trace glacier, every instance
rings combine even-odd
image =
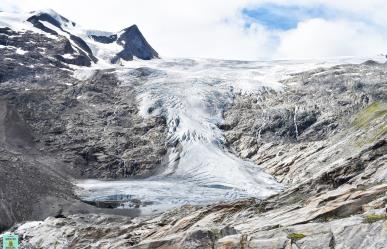
[[[227,148],[222,132],[218,127],[223,121],[222,114],[233,103],[233,99],[237,94],[259,96],[260,91],[284,91],[285,86],[280,83],[295,73],[322,67],[329,67],[341,64],[364,62],[364,58],[342,57],[343,58],[312,60],[248,61],[231,61],[207,59],[181,59],[169,58],[147,61],[137,60],[115,67],[115,71],[124,86],[133,85],[137,90],[137,101],[140,114],[145,118],[152,116],[162,116],[167,120],[168,130],[169,157],[166,166],[159,170],[156,175],[143,179],[113,181],[83,180],[76,183],[84,190],[79,194],[86,200],[107,200],[128,194],[130,200],[137,199],[149,204],[140,207],[143,214],[157,213],[173,207],[186,204],[203,204],[252,197],[262,199],[279,192],[285,187],[260,169],[259,165],[239,158]],[[90,69],[79,68],[74,74],[83,79],[91,75],[90,71],[97,70],[98,64]],[[131,208],[128,200],[128,205],[124,205],[119,208]],[[372,59],[381,61],[385,58],[376,57]],[[107,64],[101,64],[104,69]]]

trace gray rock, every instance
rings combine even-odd
[[[151,47],[142,34],[138,28],[136,24],[130,27],[123,30],[117,38],[117,43],[125,48],[120,52],[112,59],[112,63],[117,63],[120,58],[126,61],[133,60],[134,56],[141,59],[148,60],[159,57],[157,52]]]

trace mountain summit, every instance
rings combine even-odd
[[[159,58],[158,54],[151,46],[146,40],[139,29],[137,25],[133,25],[125,29],[124,29],[116,34],[110,34],[106,33],[97,35],[98,34],[92,34],[90,35],[95,41],[106,44],[117,44],[123,48],[120,52],[115,55],[111,60],[112,63],[116,63],[120,60],[130,61],[135,57],[145,60],[149,60],[155,58]]]
[[[151,47],[142,34],[136,24],[130,27],[123,30],[118,37],[117,42],[119,45],[123,46],[124,49],[119,53],[117,55],[113,60],[113,62],[118,58],[125,60],[132,60],[134,56],[144,60],[148,60],[154,58],[158,58],[158,53]]]

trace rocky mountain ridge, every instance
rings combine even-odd
[[[113,63],[117,63],[121,60],[126,61],[131,61],[135,57],[140,59],[147,60],[159,57],[157,52],[151,47],[142,34],[137,26],[133,25],[115,34],[109,32],[85,30],[74,22],[69,20],[52,10],[48,9],[20,15],[3,13],[4,24],[4,28],[9,28],[13,27],[15,20],[19,19],[18,21],[24,23],[22,30],[32,30],[28,23],[30,23],[35,29],[35,31],[41,31],[49,37],[56,39],[60,39],[64,41],[63,51],[56,51],[54,58],[59,61],[66,64],[81,66],[91,66],[92,63],[96,63],[100,60],[106,58],[97,58],[98,43],[110,44],[119,51],[110,51],[114,54],[109,62]],[[3,32],[0,45],[7,46],[8,42],[7,33]]]

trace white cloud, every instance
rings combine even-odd
[[[278,48],[276,56],[282,58],[315,58],[339,56],[360,56],[375,55],[382,52],[387,51],[387,40],[377,31],[361,23],[344,21],[345,20],[333,21],[328,21],[321,19],[311,19],[298,24],[296,29],[285,32],[281,35],[281,42]]]
[[[111,31],[116,31],[136,23],[154,48],[163,56],[184,57],[204,57],[253,60],[262,58],[285,57],[312,57],[346,55],[360,55],[387,52],[386,45],[387,32],[380,30],[387,30],[387,7],[384,0],[283,0],[158,0],[98,0],[90,1],[68,0],[20,0],[16,1],[6,0],[1,0],[0,9],[11,10],[15,8],[15,2],[21,11],[29,11],[44,8],[52,8],[66,17],[86,27]],[[282,5],[317,6],[326,6],[339,13],[347,13],[339,20],[331,20],[315,19],[305,20],[294,29],[286,32],[269,30],[258,23],[245,28],[245,19],[241,14],[242,8],[258,6],[263,3],[274,3]]]
[[[12,12],[16,12],[16,11],[20,10],[20,9],[16,3],[15,5],[15,2],[11,0],[2,0],[0,4],[0,11]]]

